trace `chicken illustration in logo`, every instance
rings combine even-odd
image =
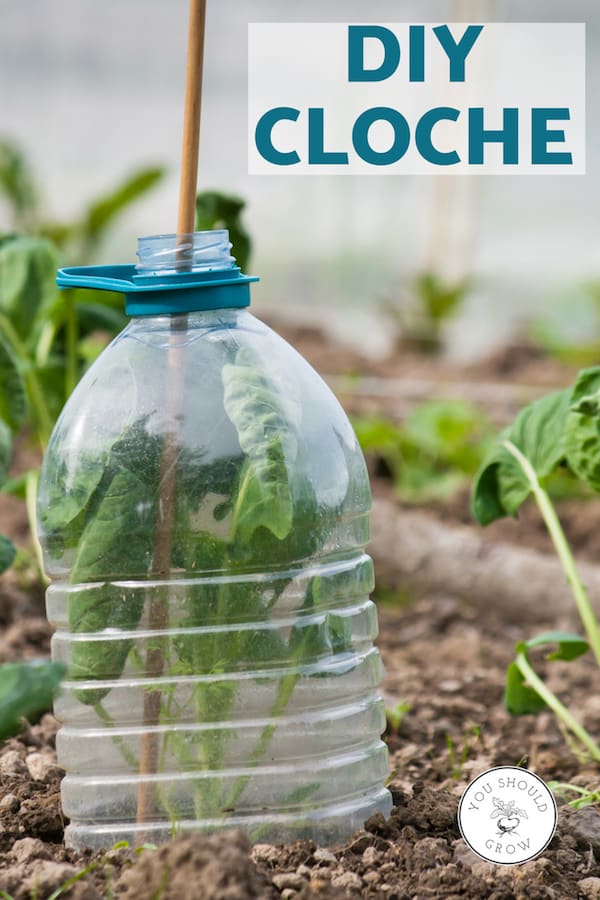
[[[513,800],[504,801],[497,797],[492,797],[494,808],[489,818],[497,819],[498,835],[514,834],[518,836],[517,828],[521,819],[528,819],[528,815],[525,810],[517,808],[515,801]]]

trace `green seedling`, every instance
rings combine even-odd
[[[527,406],[501,435],[480,469],[474,487],[472,506],[474,516],[483,526],[504,516],[515,515],[529,496],[533,496],[548,530],[568,583],[586,636],[560,632],[548,632],[517,645],[515,661],[508,668],[504,701],[508,710],[515,714],[534,713],[549,707],[576,739],[580,747],[596,761],[600,761],[600,747],[571,712],[536,673],[530,658],[531,651],[541,647],[554,647],[546,659],[570,661],[591,650],[600,665],[600,628],[586,590],[578,573],[573,555],[547,490],[548,481],[558,469],[565,466],[592,491],[600,493],[600,366],[581,371],[573,388],[553,393]]]
[[[400,726],[402,720],[406,714],[408,712],[412,709],[412,705],[406,701],[400,701],[393,707],[386,707],[385,711],[388,727],[392,732],[396,732]]]
[[[487,419],[470,405],[459,400],[438,400],[425,403],[412,411],[400,426],[382,417],[354,417],[353,424],[363,451],[379,458],[392,476],[399,496],[403,501],[416,503],[431,500],[447,500],[475,474],[491,443],[492,431]]]
[[[111,854],[115,851],[131,848],[128,841],[122,841],[115,844],[109,851],[93,861],[70,877],[61,885],[48,895],[47,900],[57,900],[69,892],[71,888],[88,876],[105,866],[105,878],[108,888],[110,879],[111,861]],[[138,856],[147,851],[153,851],[158,848],[153,844],[144,844],[135,848],[134,851]],[[16,900],[13,896],[4,891],[0,891],[0,900]],[[36,887],[30,895],[30,900],[36,900],[38,892]],[[106,897],[113,897],[112,892],[107,892]]]
[[[452,777],[455,781],[461,778],[464,766],[468,759],[472,749],[472,738],[475,743],[481,738],[481,727],[474,725],[470,729],[464,736],[459,754],[450,734],[446,734],[445,738],[449,756]]]
[[[595,804],[600,802],[600,788],[593,789],[572,784],[555,781],[549,781],[548,786],[554,793],[567,800],[569,806],[576,809]]]

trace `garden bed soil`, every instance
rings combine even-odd
[[[600,884],[600,813],[592,806],[575,812],[561,803],[558,832],[541,858],[518,866],[501,867],[482,862],[469,851],[459,834],[455,818],[458,800],[468,781],[492,765],[527,765],[543,778],[588,785],[598,784],[598,771],[571,753],[551,714],[513,718],[502,708],[503,673],[516,641],[524,635],[519,621],[507,622],[500,609],[476,613],[464,600],[438,594],[403,608],[380,609],[380,647],[387,671],[384,687],[387,705],[392,708],[402,701],[407,707],[397,730],[387,735],[393,779],[394,810],[388,822],[376,815],[341,848],[323,849],[306,842],[280,847],[260,845],[251,850],[241,836],[230,832],[208,838],[198,835],[180,838],[158,851],[114,850],[100,857],[65,849],[59,795],[61,773],[54,755],[55,719],[50,715],[3,745],[0,755],[0,888],[18,900],[42,899],[90,864],[96,867],[62,895],[80,900],[109,897],[178,899],[297,898],[385,897],[418,900],[422,898],[492,898],[496,900],[597,897]],[[600,733],[600,677],[591,660],[583,659],[574,664],[554,664],[548,674],[552,687],[570,702],[592,733]],[[13,586],[5,597],[6,633],[24,626],[20,651],[32,656],[48,648],[36,630],[31,645],[22,610],[27,610],[32,621],[37,621],[37,598],[28,604]],[[573,627],[573,621],[549,622],[540,617],[539,627]]]
[[[260,844],[251,849],[240,834],[182,836],[163,848],[137,853],[127,847],[96,856],[65,849],[59,791],[62,773],[56,764],[54,741],[57,724],[49,714],[0,747],[0,889],[16,900],[43,900],[81,872],[87,872],[60,895],[81,900],[108,898],[183,900],[263,898],[312,898],[379,897],[415,900],[430,898],[513,900],[600,898],[600,813],[595,805],[575,811],[560,800],[558,831],[542,857],[519,866],[496,866],[476,858],[461,839],[455,818],[460,795],[470,780],[492,765],[526,765],[544,779],[597,786],[600,771],[574,754],[550,713],[513,718],[502,707],[504,673],[517,641],[532,634],[531,628],[492,604],[475,607],[465,598],[440,593],[380,608],[380,648],[386,668],[384,688],[388,708],[404,707],[398,727],[387,734],[395,805],[389,821],[374,817],[341,848],[318,848],[308,842],[279,847]],[[0,662],[49,655],[50,628],[44,617],[42,592],[22,567],[0,578]],[[535,662],[558,693],[594,734],[600,734],[600,674],[591,659],[584,657],[572,664]],[[378,375],[439,371],[446,365],[423,359],[375,364],[342,347],[335,356],[321,335],[295,332],[287,335],[317,367],[328,372],[371,371]],[[528,383],[559,387],[572,382],[572,372],[531,352],[505,352],[472,375],[527,379]],[[600,559],[600,503],[567,502],[559,507],[568,533],[581,556],[593,561]],[[547,552],[550,547],[536,511],[524,510],[519,523],[499,522],[486,531],[491,541],[511,541]],[[22,543],[27,533],[22,504],[0,497],[1,526]],[[448,506],[431,505],[428,514],[447,522],[470,522],[466,491]],[[535,630],[577,628],[571,616],[549,621],[541,608]],[[374,490],[390,497],[390,484],[377,480]]]

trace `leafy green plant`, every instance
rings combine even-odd
[[[45,462],[45,495],[41,522],[51,556],[70,555],[72,587],[67,594],[69,630],[78,636],[73,642],[69,677],[82,685],[75,692],[76,700],[94,709],[101,722],[110,721],[104,701],[128,665],[135,672],[189,680],[188,715],[193,708],[193,722],[214,724],[191,738],[178,727],[165,731],[158,761],[174,754],[181,769],[220,771],[233,731],[219,723],[227,723],[241,687],[236,671],[283,670],[274,683],[268,721],[245,752],[244,772],[225,788],[217,777],[194,781],[194,810],[197,818],[233,814],[251,778],[250,770],[266,756],[278,720],[287,708],[303,667],[332,652],[343,658],[352,647],[351,621],[333,609],[331,580],[316,574],[303,584],[298,619],[287,630],[270,626],[271,610],[297,576],[291,562],[310,559],[327,541],[343,508],[330,510],[319,505],[302,456],[306,452],[297,430],[295,400],[281,396],[252,352],[233,341],[221,373],[224,427],[233,428],[240,449],[236,455],[208,463],[201,454],[181,447],[177,459],[176,506],[170,564],[188,584],[172,636],[165,622],[157,636],[143,633],[139,640],[132,638],[150,594],[126,587],[134,580],[143,582],[152,578],[152,554],[160,494],[162,440],[143,418],[133,421],[105,453],[79,459],[66,478],[65,460],[54,456],[51,444]],[[182,715],[182,698],[167,685],[156,687],[147,688],[159,703],[159,722],[178,722]],[[173,823],[178,819],[179,795],[158,785],[158,801]],[[352,596],[365,596],[370,590],[370,568],[352,573]],[[147,591],[166,597],[171,585],[160,586],[154,578]],[[217,572],[218,578],[194,581],[195,574]],[[273,579],[251,577],[268,569],[278,572]],[[129,749],[119,746],[130,767],[136,766]],[[314,792],[319,783],[301,786],[302,792]],[[205,503],[216,496],[220,501],[210,508]],[[110,641],[97,638],[110,629]],[[336,590],[342,591],[341,574],[337,576]],[[248,623],[229,629],[227,623]],[[114,633],[129,632],[122,640]]]
[[[57,263],[89,263],[118,217],[159,183],[165,171],[159,166],[142,169],[90,203],[72,222],[49,222],[40,209],[39,194],[31,168],[21,150],[7,141],[0,144],[0,191],[11,213],[14,227],[26,233],[0,234],[0,445],[0,476],[6,476],[8,450],[12,437],[23,432],[43,450],[62,407],[80,379],[107,344],[127,323],[120,294],[76,289],[58,292],[55,283]],[[213,227],[220,222],[229,225],[241,265],[246,264],[251,242],[239,218],[244,203],[241,199],[212,192],[198,196],[199,227]],[[35,468],[12,479],[0,477],[1,490],[26,500],[37,561],[41,573],[41,553],[35,535],[35,498],[39,471]],[[13,546],[0,537],[0,567],[14,556]]]
[[[20,149],[13,143],[9,141],[0,141],[0,196],[4,196],[12,214],[13,224],[16,229],[26,231],[33,227],[38,213],[38,193],[33,175],[28,163]]]
[[[411,412],[403,424],[397,425],[380,416],[354,417],[353,424],[363,451],[367,454],[373,454],[383,461],[393,478],[399,497],[406,502],[448,499],[473,476],[490,446],[492,431],[487,419],[469,404],[455,400],[435,400],[424,404]]]
[[[439,353],[443,347],[444,325],[459,312],[470,287],[470,281],[466,279],[451,283],[443,280],[436,272],[428,271],[417,276],[411,285],[407,302],[403,303],[387,303],[386,308],[399,328],[401,343],[427,353]]]
[[[145,167],[128,176],[115,188],[92,200],[74,220],[69,222],[50,221],[44,214],[39,201],[40,194],[34,174],[23,150],[10,141],[2,141],[0,145],[0,197],[3,196],[9,209],[14,230],[31,236],[48,238],[61,253],[64,264],[88,264],[117,217],[156,186],[164,178],[165,168],[158,166]]]
[[[215,191],[207,191],[197,194],[196,210],[197,214],[196,226],[197,230],[211,230],[217,228],[228,228],[237,263],[243,272],[247,272],[252,246],[251,238],[242,221],[241,214],[246,205],[245,201],[239,197]]]
[[[22,721],[50,710],[54,694],[66,670],[65,666],[57,662],[34,661],[19,663],[6,663],[0,666],[0,741],[17,733],[22,728]]]
[[[530,495],[535,499],[553,543],[572,593],[586,637],[562,632],[548,632],[517,645],[515,661],[508,668],[504,704],[515,714],[533,713],[547,707],[553,710],[559,719],[593,758],[600,761],[600,747],[568,709],[535,672],[529,654],[540,647],[555,647],[546,659],[569,661],[577,658],[590,649],[600,665],[600,628],[585,587],[578,573],[572,552],[546,488],[555,471],[565,466],[595,493],[600,492],[600,366],[581,371],[573,388],[553,393],[538,400],[521,411],[512,425],[503,432],[483,463],[475,482],[472,505],[474,517],[484,525],[504,516],[515,515]]]

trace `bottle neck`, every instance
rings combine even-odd
[[[250,304],[249,283],[259,280],[254,276],[243,275],[231,255],[228,231],[224,229],[181,236],[173,235],[160,235],[141,238],[138,249],[139,265],[72,267],[59,270],[57,280],[59,286],[65,288],[77,287],[120,292],[125,295],[127,314],[131,316],[184,315],[197,310],[244,308]]]
[[[232,247],[227,229],[223,229],[183,235],[171,234],[139,237],[137,254],[139,261],[136,267],[136,281],[140,282],[142,278],[183,276],[232,271],[237,268],[235,258],[229,253]]]

